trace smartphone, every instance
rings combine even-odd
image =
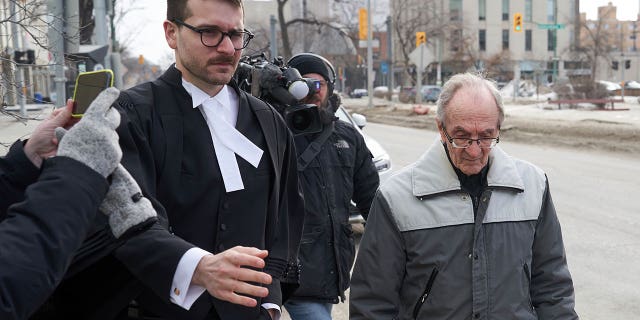
[[[75,86],[73,98],[74,103],[72,111],[72,116],[76,118],[81,118],[95,98],[105,89],[113,85],[113,74],[112,70],[106,69],[101,70],[81,73],[77,76]]]

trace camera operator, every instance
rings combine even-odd
[[[379,184],[379,177],[372,161],[372,155],[366,146],[363,138],[350,124],[337,120],[334,114],[340,103],[339,97],[333,92],[336,75],[334,68],[328,60],[318,55],[305,53],[293,56],[287,63],[289,67],[296,68],[303,77],[315,79],[317,90],[305,98],[302,103],[317,104],[322,124],[322,132],[295,136],[295,142],[298,154],[298,169],[300,173],[300,180],[305,198],[305,221],[299,256],[302,267],[301,272],[300,286],[284,305],[293,319],[331,319],[332,305],[345,300],[344,292],[349,287],[350,279],[349,272],[354,261],[355,249],[352,229],[348,221],[350,204],[352,199],[365,218],[368,214],[371,203]]]

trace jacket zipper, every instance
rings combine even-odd
[[[421,308],[431,291],[434,282],[436,277],[439,272],[437,268],[434,268],[429,278],[425,289],[423,293],[420,297],[415,306],[413,312],[413,318],[416,319],[419,312]]]
[[[524,269],[525,274],[527,282],[527,296],[530,308],[533,312],[534,309],[533,304],[531,298],[530,290],[531,290],[530,286],[531,282],[531,276],[529,268],[526,262],[525,262],[523,267]]]

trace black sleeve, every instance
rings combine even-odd
[[[0,221],[4,219],[7,213],[8,207],[12,204],[23,200],[26,187],[30,184],[36,181],[40,172],[38,168],[33,165],[24,152],[24,141],[16,141],[10,148],[8,153],[4,157],[0,157]]]
[[[39,180],[28,187],[23,201],[9,207],[6,219],[0,223],[0,282],[0,319],[25,319],[42,304],[60,282],[71,260],[73,254],[80,246],[89,228],[108,187],[106,180],[102,176],[83,164],[70,158],[56,157],[45,161]]]
[[[144,194],[153,204],[157,212],[159,222],[145,231],[138,234],[129,239],[115,251],[115,257],[126,266],[129,271],[146,286],[151,289],[159,296],[164,298],[168,301],[174,274],[179,261],[185,252],[195,246],[168,232],[168,218],[165,210],[156,198],[156,188],[157,178],[154,154],[149,141],[154,133],[154,123],[153,114],[147,106],[132,105],[121,100],[118,107],[121,111],[121,124],[117,131],[119,135],[120,143],[123,153],[122,163],[136,180]]]
[[[368,216],[372,201],[379,186],[379,176],[372,159],[371,151],[366,146],[363,136],[355,132],[356,142],[356,154],[354,168],[353,187],[354,185],[352,198],[357,207],[366,220]]]
[[[269,249],[269,256],[266,261],[266,271],[273,275],[273,283],[268,287],[270,294],[261,302],[282,305],[299,285],[298,253],[304,222],[304,202],[301,185],[299,183],[297,165],[297,156],[296,147],[291,133],[282,119],[276,112],[272,110],[274,114],[276,134],[280,145],[285,146],[277,153],[282,155],[282,166],[280,175],[278,219],[275,231],[276,237]],[[275,270],[284,270],[284,272],[275,272]]]

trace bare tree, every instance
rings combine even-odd
[[[335,21],[319,19],[309,12],[307,18],[294,18],[290,20],[286,20],[284,14],[284,10],[289,1],[290,0],[277,0],[277,8],[278,20],[280,28],[284,55],[287,57],[292,57],[292,44],[289,29],[303,25],[314,27],[310,32],[322,33],[327,29],[336,33],[342,38],[350,39],[349,36],[350,30],[342,24]],[[339,3],[339,0],[332,0]]]
[[[415,76],[411,71],[411,63],[409,55],[415,49],[416,31],[421,31],[426,32],[428,46],[435,46],[436,39],[440,37],[444,38],[448,36],[452,29],[448,13],[444,13],[437,0],[426,0],[422,1],[410,0],[394,0],[392,3],[392,15],[394,40],[399,51],[399,57],[396,53],[396,60],[405,66],[405,73],[414,84],[415,82]]]
[[[46,50],[50,49],[47,39],[48,31],[53,28],[55,19],[63,19],[60,17],[52,17],[45,9],[47,5],[47,0],[33,0],[29,1],[13,0],[0,0],[1,7],[0,12],[0,32],[5,35],[6,42],[2,43],[0,58],[0,96],[2,104],[13,103],[13,98],[22,95],[21,84],[15,83],[15,71],[17,68],[17,63],[14,58],[16,53],[20,48],[14,47],[13,42],[12,29],[16,27],[20,34],[24,35],[23,39],[28,39],[35,46]]]
[[[598,69],[598,61],[603,58],[610,62],[611,58],[610,53],[614,50],[617,38],[615,32],[615,28],[610,28],[608,22],[605,20],[590,21],[585,19],[581,20],[581,39],[578,47],[575,48],[577,53],[581,56],[582,60],[586,62],[590,67],[590,81],[595,83],[595,79]]]

